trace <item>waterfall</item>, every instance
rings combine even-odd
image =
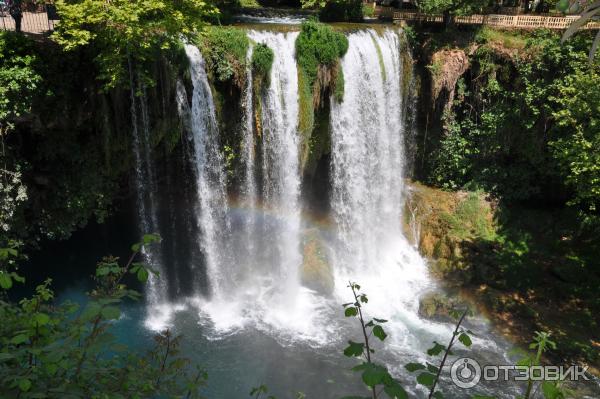
[[[299,286],[298,270],[301,264],[300,247],[300,183],[298,117],[298,93],[297,70],[295,60],[295,41],[298,33],[283,34],[263,31],[253,31],[248,34],[254,41],[264,43],[274,51],[274,59],[270,76],[270,84],[261,99],[262,107],[262,198],[264,206],[274,215],[274,220],[264,225],[266,235],[277,237],[276,243],[265,247],[275,264],[279,290],[284,300],[294,300]]]
[[[408,243],[402,231],[404,141],[406,117],[401,88],[403,75],[398,33],[389,29],[380,34],[370,30],[349,34],[349,50],[341,62],[346,82],[343,101],[339,103],[332,99],[331,117],[332,163],[332,194],[331,203],[337,238],[335,258],[336,290],[340,296],[344,295],[348,280],[358,281],[370,295],[369,307],[395,321],[391,326],[394,340],[418,340],[418,331],[423,328],[431,328],[418,317],[418,296],[430,285],[425,263],[416,250]]]
[[[143,86],[139,97],[135,92],[135,80],[131,63],[129,67],[130,77],[130,92],[133,141],[133,149],[135,170],[136,202],[139,225],[138,228],[140,235],[155,233],[160,234],[157,213],[157,206],[155,176],[151,157],[150,136],[150,123],[147,102],[147,95]],[[166,286],[164,278],[157,277],[150,272],[147,293],[147,300],[150,312],[166,297]],[[157,245],[142,249],[142,253],[145,263],[162,275],[162,262],[160,250]]]
[[[228,216],[228,205],[226,191],[226,181],[223,156],[219,146],[219,134],[214,103],[206,72],[203,58],[200,52],[195,46],[186,45],[185,49],[190,62],[190,69],[193,88],[191,111],[191,129],[195,154],[194,158],[198,196],[197,222],[200,230],[199,244],[204,254],[206,267],[211,279],[212,295],[216,298],[221,298],[232,291],[231,283],[236,281],[231,274],[235,274],[235,269],[229,256],[231,252],[228,245],[230,226]]]
[[[186,45],[193,91],[189,107],[183,84],[178,84],[177,99],[180,115],[187,120],[193,143],[192,159],[197,195],[194,212],[198,229],[196,240],[202,255],[194,258],[191,280],[196,281],[196,275],[205,270],[208,279],[209,293],[197,286],[191,302],[218,332],[249,326],[274,333],[286,339],[305,339],[322,343],[330,342],[337,335],[339,304],[347,301],[347,280],[359,281],[372,295],[373,308],[392,319],[399,339],[415,339],[415,335],[404,332],[430,328],[418,316],[418,294],[430,285],[425,262],[405,238],[402,229],[404,149],[407,114],[412,108],[406,105],[402,53],[398,31],[385,30],[382,34],[367,30],[349,34],[349,49],[341,63],[346,81],[343,101],[331,100],[331,204],[333,225],[330,231],[319,231],[320,227],[312,221],[302,217],[298,91],[295,43],[298,32],[248,31],[252,43],[264,43],[274,51],[274,58],[268,83],[257,90],[250,66],[240,101],[243,111],[238,133],[241,140],[238,175],[240,184],[235,200],[228,197],[227,176],[216,110],[203,57],[196,46]],[[303,237],[319,240],[317,251],[332,252],[329,268],[316,273],[330,273],[333,292],[317,291],[301,284],[300,274],[307,263]],[[254,125],[255,112],[260,112],[261,127],[259,132]],[[246,58],[251,59],[251,45]]]

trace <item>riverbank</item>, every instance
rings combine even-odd
[[[547,354],[548,361],[557,364],[587,364],[596,376],[599,366],[598,308],[595,294],[600,282],[600,276],[590,273],[580,274],[594,252],[584,236],[577,236],[572,211],[561,209],[539,209],[513,206],[509,208],[489,199],[484,193],[454,192],[439,190],[412,182],[407,206],[407,226],[411,226],[408,233],[414,240],[414,231],[418,232],[419,247],[422,254],[430,259],[430,269],[447,291],[456,293],[489,318],[497,330],[523,348],[529,344],[535,331],[550,332],[558,347]],[[444,300],[437,298],[437,306],[427,302],[423,305],[444,310]],[[432,316],[438,310],[428,309]]]

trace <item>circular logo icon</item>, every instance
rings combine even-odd
[[[481,378],[481,367],[476,360],[469,358],[460,358],[454,362],[451,368],[451,378],[454,384],[459,387],[464,389],[471,388],[478,384]]]

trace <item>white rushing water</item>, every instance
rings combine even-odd
[[[141,95],[136,95],[136,86],[133,69],[130,64],[130,96],[131,106],[130,110],[132,123],[133,148],[135,171],[136,195],[136,202],[138,217],[138,231],[140,235],[145,234],[160,234],[157,213],[156,184],[156,178],[152,162],[150,140],[150,121],[145,88],[142,87]],[[149,317],[153,317],[159,304],[163,301],[166,295],[166,280],[156,277],[152,272],[149,276],[148,287],[146,292],[147,310]],[[159,273],[163,272],[160,249],[156,246],[141,249],[144,258],[144,262]]]
[[[253,97],[250,71],[240,100],[244,110],[241,127],[241,185],[237,202],[233,205],[227,197],[227,180],[215,108],[202,54],[195,46],[187,45],[193,89],[192,102],[189,112],[193,141],[198,203],[196,211],[200,233],[198,239],[204,258],[192,261],[199,267],[206,266],[211,294],[198,296],[192,301],[218,333],[251,326],[290,340],[303,340],[323,345],[337,339],[339,324],[339,304],[346,301],[350,293],[346,287],[348,280],[359,281],[372,296],[372,306],[382,317],[391,318],[396,338],[391,343],[401,348],[411,345],[419,347],[417,336],[428,341],[432,335],[446,333],[446,327],[422,321],[418,316],[418,295],[431,286],[424,260],[405,238],[402,229],[404,147],[406,111],[402,96],[403,68],[398,33],[388,30],[381,35],[371,30],[349,34],[349,49],[341,64],[346,79],[344,100],[339,104],[332,98],[331,121],[332,149],[332,207],[334,230],[322,244],[333,249],[332,261],[335,288],[332,293],[319,293],[300,284],[300,271],[303,261],[302,241],[307,229],[315,229],[301,219],[301,181],[299,160],[298,87],[295,47],[297,32],[250,31],[248,35],[254,43],[264,43],[274,51],[274,60],[268,85]],[[260,101],[262,125],[259,132],[254,125],[254,100]]]
[[[331,122],[332,152],[332,208],[338,239],[334,260],[336,291],[340,297],[348,295],[346,285],[349,280],[358,281],[370,295],[369,308],[390,319],[392,343],[401,348],[411,347],[417,349],[430,342],[430,336],[444,333],[448,328],[421,320],[418,315],[418,299],[420,294],[431,287],[424,259],[406,239],[402,230],[403,185],[405,119],[401,86],[403,74],[398,33],[386,29],[381,35],[373,31],[360,31],[349,35],[349,49],[342,61],[345,83],[344,101],[339,104],[332,99]]]
[[[205,259],[205,263],[209,275],[213,298],[220,299],[235,289],[230,285],[236,279],[231,277],[236,271],[230,257],[231,251],[228,245],[229,230],[228,207],[226,188],[226,180],[223,156],[220,150],[219,134],[214,103],[205,68],[204,60],[200,52],[195,46],[187,45],[185,47],[190,63],[190,68],[193,90],[191,112],[191,128],[195,153],[195,160],[196,183],[198,194],[198,207],[197,211],[198,223],[201,233],[199,239]]]

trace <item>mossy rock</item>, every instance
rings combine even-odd
[[[446,281],[459,283],[471,281],[474,276],[473,265],[467,260],[472,251],[487,250],[483,243],[493,239],[496,231],[494,219],[494,206],[482,193],[466,192],[451,192],[425,186],[419,183],[407,182],[409,194],[406,202],[404,226],[407,236],[413,243],[417,244],[421,253],[432,260],[431,269],[434,274]]]
[[[317,230],[313,229],[306,232],[303,241],[303,262],[301,268],[301,283],[305,286],[318,292],[329,296],[333,291],[335,285],[332,266],[329,261],[329,255],[327,247],[323,243],[323,242]]]
[[[453,297],[441,292],[431,292],[422,296],[419,301],[419,308],[418,312],[421,317],[428,319],[439,321],[453,321],[453,319],[450,315],[450,311],[454,309],[465,308],[464,304],[460,299]]]

